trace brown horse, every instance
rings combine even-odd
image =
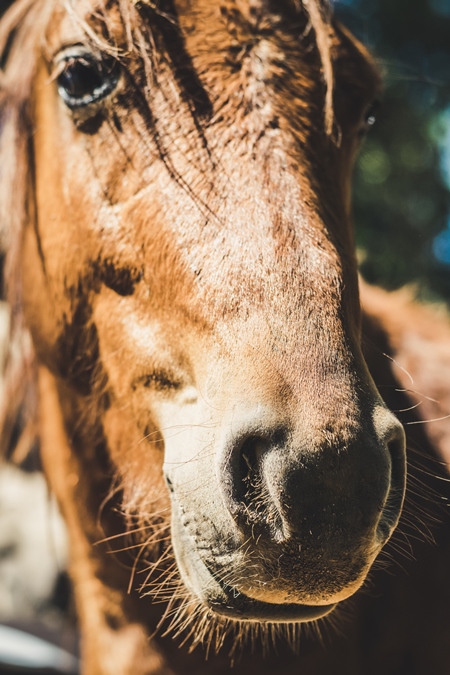
[[[380,577],[370,597],[358,590],[398,522],[405,493],[404,429],[380,397],[363,356],[357,274],[349,211],[351,167],[381,85],[368,53],[334,19],[320,0],[104,0],[18,0],[3,20],[0,31],[2,54],[2,217],[8,249],[7,279],[13,312],[12,358],[8,375],[11,392],[5,412],[4,437],[17,436],[17,406],[31,420],[34,399],[38,400],[38,429],[45,472],[66,519],[71,545],[71,568],[83,639],[84,672],[91,674],[225,673],[236,655],[236,672],[279,673],[445,673],[450,661],[445,652],[449,585],[444,583],[448,556],[443,548],[424,554],[411,568],[409,580]],[[372,344],[404,345],[405,328],[389,323],[376,293],[367,291],[366,358],[386,400],[395,410],[412,408],[392,371],[392,363]],[[325,645],[299,637],[298,626],[338,626]],[[416,439],[426,467],[419,484],[430,482],[431,437],[419,426]],[[270,650],[277,635],[300,651]],[[402,529],[424,509],[419,495]],[[426,612],[432,601],[436,622]],[[392,301],[395,316],[402,299]]]

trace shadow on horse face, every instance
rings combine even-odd
[[[300,622],[322,617],[361,586],[371,565],[398,522],[404,491],[404,444],[402,428],[381,401],[361,356],[357,279],[349,216],[349,184],[352,161],[378,81],[365,51],[337,25],[331,28],[311,1],[309,15],[285,1],[275,13],[270,3],[197,1],[194,5],[176,0],[165,12],[145,6],[132,12],[138,24],[130,26],[114,4],[103,18],[94,13],[76,20],[60,7],[53,13],[34,91],[35,220],[24,230],[23,265],[25,314],[38,358],[60,380],[68,430],[81,427],[74,410],[95,405],[97,415],[86,415],[79,452],[98,432],[103,435],[123,489],[123,509],[151,520],[156,500],[163,509],[170,496],[172,542],[178,569],[191,597],[217,615],[256,622]],[[327,93],[335,86],[333,129],[326,130]],[[148,42],[143,51],[135,47],[138,34]]]

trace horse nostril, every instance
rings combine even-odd
[[[371,426],[367,423],[367,429],[358,428],[342,450],[336,433],[336,443],[326,445],[309,436],[307,446],[304,437],[295,436],[290,426],[273,423],[269,426],[261,423],[261,412],[251,420],[245,419],[236,430],[236,418],[233,431],[223,439],[222,451],[218,455],[218,477],[224,504],[240,530],[245,534],[279,543],[295,537],[310,541],[312,546],[331,549],[336,541],[336,546],[350,547],[377,529],[377,542],[384,542],[390,535],[398,520],[403,501],[405,468],[404,433],[399,421],[385,408],[380,406],[375,412]]]
[[[264,532],[270,536],[274,541],[278,541],[283,531],[283,525],[280,512],[270,491],[269,484],[264,469],[265,461],[272,452],[283,454],[283,445],[286,441],[284,434],[271,434],[267,437],[254,435],[249,437],[241,444],[238,464],[239,468],[234,495],[235,506],[234,515],[237,521],[244,529],[250,527],[253,535]]]
[[[240,508],[246,515],[247,519],[254,520],[262,517],[262,511],[264,503],[264,489],[262,473],[262,466],[263,458],[269,449],[269,444],[267,440],[256,436],[252,436],[243,443],[240,454],[238,484],[236,492],[236,497],[240,503]]]
[[[248,488],[248,487],[257,480],[260,473],[261,460],[268,447],[267,441],[256,436],[254,436],[247,439],[243,444],[241,450],[239,469],[242,483]]]
[[[379,523],[379,534],[384,541],[390,536],[398,521],[401,511],[404,499],[406,476],[406,447],[404,429],[396,419],[395,424],[390,432],[386,442],[391,462],[389,491]]]
[[[398,421],[397,423],[391,437],[388,441],[387,444],[392,461],[392,476],[393,480],[403,482],[405,471],[405,448],[406,444],[405,437],[405,433],[401,424]]]
[[[375,429],[378,421],[380,432],[380,442],[385,444],[387,448],[391,464],[391,474],[390,478],[392,486],[403,490],[405,481],[406,447],[405,435],[403,427],[397,419],[389,412],[385,411],[385,416],[382,415],[375,419]]]
[[[246,433],[230,442],[226,455],[226,460],[221,465],[221,484],[228,509],[237,522],[244,527],[251,525],[252,527],[259,526],[277,529],[280,525],[278,512],[269,493],[267,479],[264,475],[264,466],[266,458],[271,452],[279,450],[281,457],[287,441],[285,430],[274,429],[263,433]]]
[[[403,434],[397,436],[388,442],[388,448],[392,463],[391,474],[391,479],[394,484],[403,484],[405,473],[405,443]]]

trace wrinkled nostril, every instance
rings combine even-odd
[[[390,465],[390,480],[389,491],[384,505],[383,512],[378,525],[378,534],[382,540],[386,540],[390,536],[398,521],[401,512],[404,499],[406,478],[406,447],[404,430],[400,423],[395,419],[395,422],[385,436],[385,441],[391,462]]]
[[[375,444],[381,449],[387,450],[390,462],[390,467],[391,479],[396,485],[403,484],[405,472],[406,452],[406,446],[405,433],[402,425],[396,417],[383,405],[375,409],[372,419],[373,429],[375,433]]]
[[[263,482],[262,467],[264,456],[269,450],[269,444],[267,440],[256,436],[252,436],[243,443],[240,456],[239,468],[240,472],[237,485],[236,497],[239,502],[240,508],[246,516],[247,520],[260,520],[264,518],[264,512],[267,500],[265,496],[266,490]]]
[[[267,440],[256,436],[252,436],[245,441],[242,445],[239,464],[240,482],[247,492],[251,485],[258,481],[261,474],[261,465],[264,454],[267,452],[269,446]]]
[[[403,502],[406,484],[406,465],[405,442],[402,436],[388,442],[388,447],[390,454],[392,463],[391,466],[391,490],[392,494],[391,501],[394,500],[400,512]]]
[[[405,477],[406,471],[406,444],[405,435],[403,427],[397,419],[390,413],[388,418],[389,423],[380,437],[381,442],[384,443],[389,455],[391,466],[391,474],[390,478],[391,486],[402,491],[404,490]]]
[[[391,480],[396,485],[403,484],[405,475],[405,441],[402,429],[402,433],[397,435],[387,443],[388,448],[392,463],[391,474]]]
[[[230,439],[224,461],[220,465],[221,482],[228,510],[237,520],[243,517],[248,521],[258,521],[263,520],[268,501],[267,488],[264,481],[263,474],[264,459],[271,450],[285,446],[286,442],[286,433],[283,429],[264,432],[250,433],[248,432]]]
[[[395,417],[383,406],[379,406],[374,412],[371,425],[359,429],[344,446],[336,433],[336,444],[326,446],[311,442],[305,451],[304,437],[295,437],[290,426],[273,424],[271,428],[261,423],[261,418],[248,421],[223,438],[222,452],[218,456],[218,476],[224,504],[240,530],[256,538],[260,536],[278,544],[294,536],[306,539],[315,546],[330,547],[333,538],[349,547],[376,529],[378,541],[384,542],[390,535],[398,520],[403,501],[405,478],[405,445],[403,428]]]
[[[373,418],[374,428],[380,443],[384,443],[388,448],[393,461],[404,461],[405,451],[405,433],[402,425],[396,417],[384,406],[380,407],[375,412]]]
[[[234,514],[237,523],[244,528],[251,527],[253,536],[257,533],[265,532],[274,540],[278,540],[283,528],[283,524],[281,514],[274,498],[270,491],[270,486],[264,468],[266,459],[273,452],[281,458],[286,439],[284,434],[272,434],[267,437],[255,435],[248,437],[241,445],[239,452],[238,473],[235,477],[235,488],[233,499],[235,505]]]

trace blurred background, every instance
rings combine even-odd
[[[376,123],[366,139],[354,176],[354,212],[362,275],[370,282],[393,290],[407,284],[415,284],[417,294],[423,299],[450,302],[450,0],[334,0],[335,15],[374,53],[383,74],[385,87]]]
[[[372,50],[383,74],[385,87],[376,122],[364,144],[354,175],[354,212],[361,271],[366,280],[393,290],[409,284],[421,300],[450,303],[450,0],[333,0],[335,15]],[[0,467],[0,656],[19,639],[16,653],[32,653],[36,666],[37,653],[20,643],[20,634],[2,633],[2,628],[20,628],[60,645],[65,643],[71,654],[76,653],[71,596],[66,574],[66,545],[63,527],[54,504],[48,494],[44,479],[31,461],[26,472],[5,464]],[[47,654],[38,673],[58,672],[77,673],[78,665],[66,656]],[[8,325],[8,312],[4,303],[0,303],[0,368]],[[26,664],[10,666],[0,661],[0,674],[28,672]],[[0,17],[12,1],[0,0]],[[54,657],[59,667],[47,666]],[[69,639],[63,639],[68,630]]]

